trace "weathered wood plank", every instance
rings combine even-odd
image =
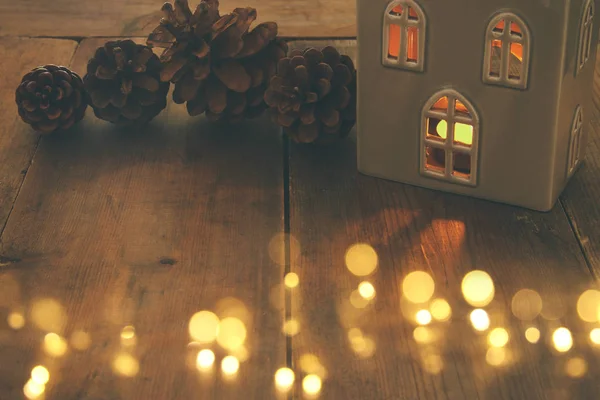
[[[600,208],[597,203],[600,195],[600,56],[597,60],[593,86],[595,110],[592,110],[594,117],[588,127],[588,139],[585,148],[586,153],[584,162],[570,183],[561,197],[561,201],[572,221],[573,227],[584,251],[587,259],[596,277],[600,277]]]
[[[575,307],[579,294],[595,285],[561,206],[549,213],[538,213],[499,204],[426,190],[364,176],[356,173],[356,143],[350,140],[330,148],[317,148],[292,145],[290,152],[290,196],[291,270],[299,275],[299,285],[291,294],[292,317],[300,323],[300,332],[292,338],[292,353],[296,372],[301,378],[306,372],[306,354],[316,355],[327,372],[321,392],[324,399],[554,399],[597,398],[600,392],[596,377],[599,371],[598,354],[588,341],[591,328],[578,318]],[[435,322],[428,327],[432,331],[416,330],[415,313],[429,305],[408,307],[402,284],[407,274],[417,270],[426,271],[435,281],[435,296],[448,300],[453,312],[451,322]],[[488,272],[495,285],[495,299],[486,309],[492,324],[485,334],[476,333],[469,323],[470,308],[461,295],[461,282],[466,273],[476,269]],[[351,274],[345,264],[347,249],[357,243],[365,243],[373,247],[378,257],[378,268],[372,275],[362,278]],[[542,316],[529,323],[521,322],[513,313],[511,306],[513,295],[523,288],[535,290],[543,300]],[[571,330],[575,343],[574,348],[562,355],[552,349],[552,334],[561,324]],[[504,327],[511,336],[505,351],[489,349],[486,336],[490,329]],[[352,294],[363,279],[371,282],[377,290],[375,300],[364,308]],[[566,375],[567,362],[576,357],[584,358],[588,372],[579,380]],[[530,325],[540,328],[542,338],[538,344],[529,344],[523,333]],[[354,55],[354,42],[333,42],[338,47]],[[485,362],[488,351],[491,364],[503,353],[507,358],[496,368]],[[414,337],[423,340],[426,332],[437,334],[431,344],[421,344]],[[408,288],[423,294],[427,286],[422,280]],[[370,259],[350,256],[351,260],[367,265]],[[475,292],[483,293],[483,286],[476,285]],[[309,45],[303,42],[293,45],[300,48]],[[300,384],[297,399],[302,397]]]
[[[1,241],[0,253],[7,262],[0,267],[0,293],[13,289],[9,307],[0,305],[0,319],[5,320],[8,311],[25,309],[26,327],[11,334],[0,324],[0,399],[18,399],[32,367],[41,363],[51,371],[46,400],[115,399],[262,399],[274,397],[273,372],[285,363],[285,341],[281,332],[283,293],[280,285],[284,267],[270,260],[268,246],[283,246],[275,237],[283,230],[282,145],[278,131],[265,119],[231,127],[188,117],[184,107],[170,104],[166,111],[141,131],[123,131],[90,115],[69,135],[48,137],[43,139]],[[217,355],[212,375],[194,370],[195,357],[201,347],[189,347],[188,323],[195,312],[205,309],[216,312],[223,307],[218,303],[229,296],[240,300],[249,314],[237,311],[231,315],[246,323],[248,360],[242,364],[236,378],[225,380],[218,369],[225,352],[216,344],[208,345]],[[68,338],[78,329],[91,334],[90,348],[80,353],[71,344],[66,355],[50,361],[41,350],[41,342],[49,328]],[[85,63],[102,40],[84,40],[76,53],[75,70],[83,72]],[[46,312],[41,330],[36,327],[35,303],[47,298],[54,299],[59,305]],[[113,362],[123,349],[129,351],[119,364],[122,371],[136,372],[130,355],[139,362],[139,371],[134,378],[124,378],[113,371]],[[136,329],[137,346],[124,348],[120,343],[120,331],[130,324]],[[220,330],[229,343],[243,337],[240,331]]]
[[[0,233],[2,231],[28,168],[38,142],[39,136],[18,117],[15,101],[15,90],[24,75],[31,69],[43,64],[51,63],[64,65],[68,65],[78,44],[71,40],[4,38],[0,38],[0,59],[4,61],[0,62]]]
[[[47,36],[75,36],[79,37],[100,36],[146,36],[158,23],[161,17],[160,8],[164,0],[106,0],[100,1],[82,0],[57,0],[50,2],[36,2],[0,0],[0,35]],[[259,22],[270,21],[278,21],[281,35],[292,37],[343,37],[356,35],[356,9],[354,0],[249,0],[241,2],[234,0],[220,0],[222,13],[229,12],[237,7],[253,7],[258,10]],[[192,8],[199,1],[189,1]]]

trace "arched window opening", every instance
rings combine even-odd
[[[579,105],[576,110],[571,128],[570,142],[569,146],[568,165],[568,175],[571,176],[575,172],[576,168],[580,162],[581,156],[582,135],[583,131],[583,113],[582,109]]]
[[[577,65],[576,72],[578,72],[584,68],[590,56],[592,46],[593,26],[594,15],[595,11],[593,0],[588,0],[585,4],[581,22],[580,23],[580,31],[578,48],[577,59]]]
[[[404,0],[402,1],[394,1],[388,5],[384,17],[383,48],[383,64],[386,66],[417,71],[423,71],[424,63],[425,29],[426,25],[425,16],[422,10],[414,0]]]

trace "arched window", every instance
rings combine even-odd
[[[528,28],[522,19],[511,13],[502,13],[497,15],[492,19],[487,28],[483,74],[483,82],[521,89],[527,89],[531,46],[531,36]]]
[[[477,182],[477,174],[480,121],[475,109],[467,99],[455,90],[446,89],[432,96],[426,103],[422,112],[421,145],[421,173],[427,176],[461,184],[474,186]]]
[[[426,26],[425,16],[422,10],[414,0],[404,0],[400,1],[394,1],[390,3],[385,11],[383,29],[383,65],[398,68],[416,71],[423,71],[424,65]]]
[[[579,105],[576,110],[571,128],[570,142],[569,146],[568,161],[568,175],[571,176],[574,172],[576,168],[580,161],[581,155],[581,150],[583,127],[583,113],[582,109]]]
[[[590,56],[593,32],[593,22],[595,10],[594,7],[594,3],[592,0],[588,0],[585,4],[580,25],[580,29],[577,59],[577,65],[576,72],[578,72],[584,67]]]

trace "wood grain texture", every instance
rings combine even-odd
[[[282,267],[268,256],[284,245],[278,234],[283,230],[282,147],[279,131],[263,119],[231,127],[188,117],[184,107],[170,103],[167,110],[145,128],[137,131],[119,129],[90,115],[72,133],[43,139],[0,243],[0,293],[11,293],[0,306],[0,320],[5,322],[8,311],[25,311],[26,327],[13,333],[0,322],[0,399],[19,399],[32,367],[41,363],[51,371],[46,400],[153,399],[273,399],[273,372],[285,363],[285,339],[281,333],[283,314]],[[217,355],[212,375],[195,371],[195,357],[200,347],[189,347],[188,320],[199,310],[219,311],[224,306],[219,301],[234,296],[249,312],[232,314],[246,324],[249,359],[241,365],[237,378],[225,381],[218,368],[225,353],[216,345],[209,346]],[[68,338],[79,329],[91,334],[91,346],[81,353],[71,346],[65,356],[49,360],[40,347],[48,326]],[[126,379],[113,371],[113,361],[122,350],[139,361],[139,374]],[[84,40],[76,54],[73,69],[84,72],[86,62],[103,40]],[[120,331],[129,324],[136,328],[137,346],[124,348],[120,343]],[[42,299],[54,299],[56,306],[36,317],[36,305]],[[130,357],[122,359],[121,369],[135,366]]]
[[[564,212],[559,206],[549,213],[538,213],[499,204],[426,190],[360,175],[356,171],[356,142],[350,140],[327,149],[292,145],[290,152],[290,196],[291,270],[299,275],[300,286],[291,293],[292,317],[300,323],[300,332],[292,338],[293,365],[300,377],[306,375],[306,355],[315,355],[326,370],[322,391],[323,399],[420,399],[565,399],[599,398],[600,392],[596,377],[600,370],[598,353],[588,341],[591,327],[579,319],[576,310],[577,299],[585,289],[596,287]],[[427,344],[418,343],[414,336],[416,312],[429,305],[412,306],[407,302],[402,285],[406,275],[415,270],[427,271],[435,282],[435,296],[448,300],[453,312],[451,322],[435,322],[428,327],[434,340]],[[477,334],[469,322],[470,308],[461,295],[461,282],[466,273],[476,269],[488,272],[495,285],[495,299],[486,309],[491,319],[490,330]],[[373,247],[378,257],[378,269],[369,277],[356,277],[345,266],[346,250],[356,243],[365,243]],[[511,307],[513,295],[523,288],[535,290],[543,300],[542,315],[527,324],[516,318]],[[486,334],[497,327],[505,327],[510,335],[502,366],[491,366],[502,351],[489,350]],[[561,325],[571,330],[575,346],[565,354],[560,354],[552,347],[552,333]],[[376,289],[376,299],[364,308],[353,294],[362,280],[370,281]],[[578,380],[567,376],[568,361],[577,357],[582,358],[587,366],[586,374]],[[541,342],[532,345],[524,338],[524,330],[534,325],[541,330]],[[332,42],[343,51],[353,56],[356,50],[353,42]],[[420,282],[409,289],[425,292],[426,284]],[[293,47],[305,47],[313,44],[300,41]],[[297,385],[297,398],[302,398],[302,387]]]
[[[83,0],[57,0],[50,2],[0,0],[0,36],[12,35],[35,36],[75,36],[79,37],[100,36],[145,36],[155,28],[161,17],[160,9],[165,0],[105,0],[101,1]],[[280,28],[280,35],[294,37],[343,37],[356,35],[356,9],[354,0],[248,0],[240,2],[239,0],[220,0],[220,8],[224,14],[238,7],[253,7],[257,9],[259,18],[257,22],[274,21],[278,23]],[[190,1],[191,8],[199,1]]]
[[[33,130],[18,117],[15,101],[15,91],[22,78],[29,70],[46,63],[54,63],[68,66],[77,46],[76,41],[66,40],[44,39],[0,38],[0,59],[4,61],[0,62],[0,122],[0,176],[0,233],[1,233],[22,183],[34,153],[39,137]]]
[[[584,147],[586,153],[584,161],[579,171],[577,172],[561,197],[561,201],[572,221],[573,227],[587,258],[588,262],[596,277],[600,279],[600,209],[599,205],[600,191],[600,57],[597,58],[593,89],[595,109],[591,111],[594,116],[588,128],[588,136],[587,143]]]

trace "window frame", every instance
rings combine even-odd
[[[469,186],[477,186],[478,180],[478,169],[480,134],[480,117],[472,103],[456,90],[452,89],[444,89],[437,92],[429,98],[422,108],[420,136],[420,173],[424,176],[441,180],[451,183]],[[427,157],[426,153],[427,147],[445,150],[445,164],[443,173],[427,168]],[[428,138],[428,118],[433,118],[446,121],[448,127],[446,139],[441,141]],[[469,179],[454,174],[454,152],[471,155],[471,167]],[[471,146],[454,143],[455,122],[467,124],[473,126],[473,139]],[[445,112],[432,110],[433,106],[444,97],[448,98],[448,107]],[[460,101],[466,108],[471,117],[456,115],[456,100]]]
[[[592,49],[592,42],[594,29],[595,7],[594,1],[590,0],[587,0],[584,4],[583,10],[581,15],[579,35],[577,49],[577,63],[575,71],[576,75],[584,69],[590,57]]]
[[[420,5],[414,0],[396,0],[389,3],[385,11],[383,20],[382,59],[382,65],[388,67],[418,72],[423,72],[425,63],[426,28],[427,28],[426,17]],[[401,31],[399,56],[397,60],[389,58],[390,25],[396,25],[400,27]],[[408,35],[408,27],[416,27],[418,32],[418,42],[417,62],[407,61]],[[391,11],[400,5],[405,11],[401,16],[394,16],[390,15]],[[409,18],[408,8],[412,8],[417,15],[417,20],[413,20]]]
[[[583,135],[584,119],[583,109],[579,104],[575,111],[571,127],[569,142],[567,172],[568,177],[572,176],[576,170],[581,161],[581,144]]]
[[[484,83],[511,88],[524,90],[528,88],[529,73],[531,58],[531,33],[528,26],[523,19],[514,13],[503,12],[494,15],[486,27],[485,38],[485,46],[482,78]],[[511,53],[510,48],[513,43],[521,44],[523,51],[521,74],[519,80],[509,78],[510,57]],[[500,71],[498,77],[491,76],[491,59],[492,43],[495,39],[502,42],[500,62]],[[521,36],[511,35],[511,28],[513,23],[517,24],[521,32]],[[504,30],[500,33],[495,31],[495,27],[504,19]]]

